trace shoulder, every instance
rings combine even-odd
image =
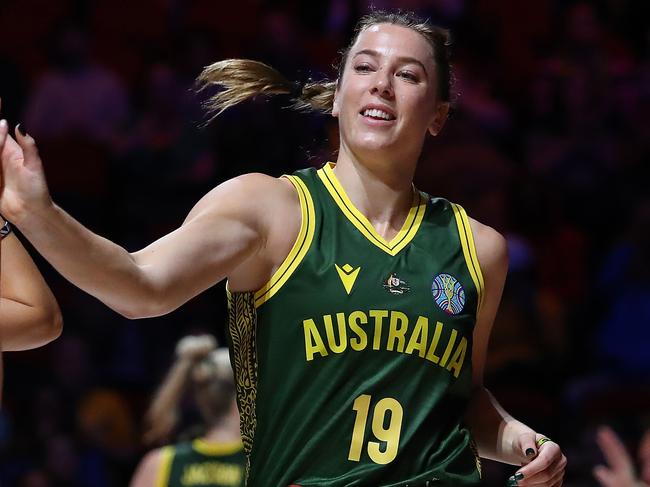
[[[292,188],[291,183],[284,178],[277,178],[259,173],[248,173],[231,179],[224,182],[214,188],[203,197],[199,204],[209,205],[226,197],[230,200],[239,203],[249,203],[252,205],[256,205],[277,200],[278,198],[283,199],[290,198],[295,192]]]
[[[131,482],[130,487],[145,487],[154,486],[157,479],[164,464],[170,457],[173,451],[173,447],[167,446],[150,451],[142,459],[137,467]]]
[[[285,198],[289,196],[293,193],[292,186],[285,178],[277,178],[259,173],[248,173],[228,180],[220,184],[209,192],[198,203],[207,206],[216,202],[223,203],[225,198],[238,203],[249,203],[256,205],[262,202],[272,201],[278,198]]]
[[[489,281],[492,276],[505,276],[508,265],[508,255],[507,242],[504,236],[490,226],[483,224],[472,218],[469,218],[470,226],[472,231],[477,257],[485,278]]]
[[[261,217],[263,222],[268,219],[268,215],[275,211],[279,211],[283,208],[298,204],[298,198],[292,184],[285,178],[277,178],[259,173],[249,173],[227,180],[211,190],[197,203],[188,216],[188,220],[200,214],[217,214],[222,215],[227,214],[236,215],[241,218],[256,221]]]

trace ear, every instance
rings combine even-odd
[[[435,115],[428,129],[429,133],[434,136],[437,136],[442,129],[448,117],[450,106],[449,102],[437,103],[436,111]]]
[[[338,80],[336,80],[336,86],[334,96],[333,104],[332,108],[332,112],[331,112],[333,117],[338,118],[340,111],[338,100]]]

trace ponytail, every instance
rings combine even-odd
[[[228,108],[260,95],[289,95],[293,101],[290,108],[300,111],[315,111],[323,113],[331,113],[336,83],[328,80],[320,82],[292,83],[275,69],[259,61],[243,59],[229,59],[214,63],[206,67],[197,79],[198,93],[210,86],[216,86],[224,89],[212,96],[203,104],[210,117],[207,124]]]
[[[210,334],[200,336],[187,336],[179,341],[176,348],[176,360],[156,392],[145,417],[146,429],[143,440],[148,444],[160,442],[166,440],[177,424],[179,415],[179,404],[198,366],[215,351],[217,344],[215,339]]]

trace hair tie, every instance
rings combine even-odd
[[[302,95],[305,84],[305,82],[297,81],[295,81],[291,83],[291,88],[289,94],[290,97],[295,98],[300,98]]]

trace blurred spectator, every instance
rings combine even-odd
[[[91,57],[87,35],[81,27],[67,24],[56,38],[53,56],[53,63],[37,82],[28,101],[25,116],[25,124],[31,134],[38,138],[52,138],[72,134],[98,142],[111,142],[127,118],[129,110],[126,90],[119,79],[109,70],[102,66],[97,65]]]
[[[601,354],[611,361],[608,369],[613,371],[624,377],[636,377],[640,380],[650,381],[650,355],[647,350],[650,339],[650,257],[648,253],[650,246],[650,199],[645,199],[639,206],[629,222],[625,239],[617,244],[606,260],[599,276],[599,289],[609,307],[598,335],[598,347]]]

